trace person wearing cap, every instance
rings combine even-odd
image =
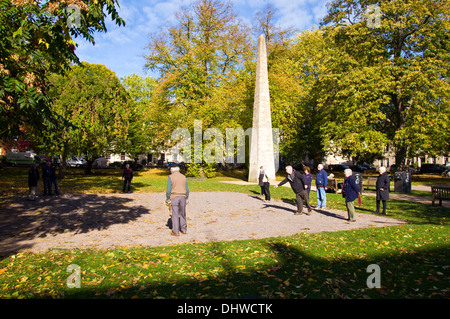
[[[351,222],[355,222],[355,209],[354,202],[358,197],[360,195],[360,191],[356,184],[355,180],[352,174],[353,174],[352,170],[348,168],[344,170],[344,177],[345,175],[344,183],[342,189],[342,195],[345,199],[348,214],[348,218],[347,220]]]

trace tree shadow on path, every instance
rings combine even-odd
[[[133,199],[118,195],[105,195],[87,194],[59,197],[44,197],[34,201],[21,198],[8,199],[2,202],[0,209],[0,258],[13,254],[33,246],[30,242],[47,236],[70,232],[77,234],[89,232],[93,230],[103,230],[115,224],[124,224],[134,220],[151,211],[145,207],[132,205]]]

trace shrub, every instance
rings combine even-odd
[[[217,174],[216,170],[214,166],[214,164],[204,164],[202,168],[205,175],[205,177],[210,178],[215,177]]]
[[[201,165],[196,163],[190,163],[192,164],[188,164],[187,167],[186,176],[189,177],[200,177],[201,175]]]

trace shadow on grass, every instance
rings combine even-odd
[[[4,257],[16,253],[21,249],[32,248],[32,243],[22,243],[47,236],[66,232],[85,233],[95,230],[103,230],[114,224],[122,224],[135,220],[144,214],[151,213],[148,208],[141,206],[128,206],[134,199],[112,195],[106,196],[88,195],[80,195],[56,197],[42,197],[35,201],[30,201],[26,199],[7,199],[2,204],[0,218],[0,256]]]
[[[59,190],[61,194],[86,193],[119,193],[122,191],[123,183],[121,179],[123,170],[117,169],[98,169],[94,171],[92,175],[85,175],[83,169],[71,168],[67,170],[66,178],[57,180]],[[23,196],[27,196],[28,192],[28,172],[29,168],[25,167],[6,167],[2,172],[2,179],[0,179],[0,196],[11,197],[19,195]],[[138,191],[152,186],[152,179],[148,179],[142,178],[144,171],[135,171],[133,180],[131,186],[133,191]],[[38,184],[38,194],[43,192],[42,170],[40,170],[41,179]]]
[[[262,263],[256,263],[249,267],[244,267],[234,260],[226,250],[222,243],[212,243],[206,253],[215,260],[220,260],[216,265],[222,269],[219,276],[199,279],[192,277],[190,279],[174,280],[167,278],[158,282],[138,282],[133,287],[125,288],[110,286],[66,290],[64,298],[130,298],[138,296],[140,298],[173,298],[194,299],[209,298],[232,299],[309,298],[447,298],[450,292],[444,278],[437,278],[433,276],[443,276],[444,265],[448,265],[450,258],[447,246],[403,254],[394,254],[376,255],[369,258],[360,258],[348,259],[344,258],[326,259],[309,254],[307,247],[299,248],[281,240],[273,239],[265,242],[270,257]],[[381,289],[368,289],[367,284],[368,274],[367,267],[372,264],[377,264],[381,270]],[[429,268],[432,263],[436,268]]]
[[[239,180],[246,181],[248,180],[248,170],[246,169],[244,170],[221,170],[219,171],[220,175],[224,176],[225,177],[234,178]]]

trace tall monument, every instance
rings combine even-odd
[[[257,59],[256,76],[253,117],[253,126],[251,138],[250,155],[250,165],[248,182],[258,182],[260,166],[264,166],[267,175],[271,183],[275,183],[275,166],[274,147],[271,114],[269,87],[266,44],[264,35],[261,35],[258,40]]]

